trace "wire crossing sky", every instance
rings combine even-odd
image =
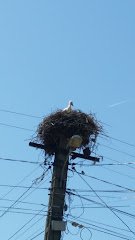
[[[45,159],[44,151],[29,147],[29,142],[35,140],[38,126],[44,117],[57,110],[64,109],[71,99],[74,104],[74,109],[79,109],[88,114],[93,113],[103,126],[103,133],[97,140],[98,144],[92,155],[100,158],[100,163],[94,165],[92,161],[79,159],[70,160],[66,200],[67,211],[64,212],[64,218],[67,222],[67,228],[63,236],[63,240],[74,239],[92,240],[101,239],[113,240],[122,239],[135,240],[134,232],[135,232],[134,216],[135,206],[134,202],[135,196],[135,178],[134,174],[135,154],[134,122],[135,118],[134,104],[135,100],[134,92],[135,86],[135,30],[134,26],[135,18],[135,0],[118,0],[88,0],[84,1],[78,0],[71,1],[27,0],[20,1],[14,0],[0,1],[0,27],[1,31],[0,44],[0,128],[1,135],[0,158],[0,219],[1,239],[23,240],[32,239],[40,240],[44,238],[44,229],[47,211],[49,189],[52,172],[52,166],[53,158]],[[81,173],[82,180],[77,173]],[[83,225],[82,231],[80,225]]]

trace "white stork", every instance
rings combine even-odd
[[[69,101],[68,106],[62,110],[68,113],[70,113],[72,110],[73,102],[71,101]]]

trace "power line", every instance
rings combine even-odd
[[[39,213],[37,213],[29,220],[20,228],[10,237],[7,239],[10,240],[11,239],[16,235],[24,228],[36,217],[38,216],[36,215],[40,213],[44,211],[42,210],[46,208],[44,206],[42,209],[37,212]]]
[[[87,226],[84,226],[84,228],[89,228],[87,227],[90,226],[90,229],[97,231],[102,232],[109,235],[121,238],[121,239],[132,240],[130,239],[135,239],[135,238],[132,238],[130,237],[115,231],[113,231],[109,229],[102,227],[102,228],[94,224],[89,223],[83,220],[80,220],[79,218],[79,222],[89,225]],[[73,222],[71,220],[66,220],[71,223]],[[76,218],[71,216],[73,218],[71,219],[76,219]],[[82,224],[79,225],[82,226]]]
[[[97,178],[98,177],[90,176],[85,174],[85,176],[86,176],[93,179],[106,183],[111,185],[116,186],[123,189],[133,192],[135,192],[135,190],[133,189],[128,188],[120,185],[119,184],[115,184],[111,182],[101,179]]]
[[[104,156],[105,158],[111,161],[113,161],[117,163],[121,163],[119,161],[106,156]],[[134,167],[129,164],[130,165],[127,165],[128,168],[135,169],[135,167]]]
[[[15,240],[20,239],[20,237],[21,237],[32,228],[34,227],[32,226],[34,226],[39,222],[46,216],[48,215],[42,214],[41,213],[42,218],[41,216],[37,221],[34,221],[36,222],[31,224],[33,225],[31,225],[26,229],[25,230],[25,231],[21,233],[18,237],[15,238]],[[39,213],[37,216],[40,215]],[[33,217],[33,219],[34,219],[34,218]],[[32,235],[33,235],[33,234],[32,233]]]
[[[124,140],[113,137],[103,134],[100,134],[108,138],[119,142],[123,144],[125,144],[132,147],[135,147],[135,144],[130,143]],[[100,138],[102,137],[100,136],[99,136]]]
[[[32,240],[36,238],[42,234],[43,232],[44,234],[44,230],[42,231],[38,234],[36,235],[32,238],[29,240]]]
[[[8,213],[17,214],[21,215],[19,214],[26,215],[35,215],[35,213],[33,212],[26,212],[19,210],[21,211],[17,210],[19,211],[15,210],[12,210],[12,209],[8,211]],[[46,215],[42,214],[37,214],[37,216],[41,216],[43,217]],[[0,212],[2,211],[4,210],[0,210]]]
[[[37,167],[33,170],[20,181],[17,183],[17,185],[21,184],[23,182],[36,171],[39,167],[40,166]],[[1,200],[5,197],[15,189],[15,187],[11,187],[13,188],[11,189],[5,194],[0,197],[0,201]]]
[[[92,200],[90,199],[79,195],[69,191],[67,191],[67,194],[70,194],[68,195],[73,194],[71,195],[76,196],[80,198],[80,197],[85,200],[95,204],[97,205],[104,206],[104,204],[96,201],[94,200]],[[110,206],[110,208],[114,210],[115,211],[127,216],[135,219],[135,214],[132,214],[118,209]]]
[[[25,186],[13,185],[4,184],[0,184],[0,187],[5,187],[14,188],[18,188],[29,189],[29,186]],[[41,190],[48,190],[48,188],[42,187],[38,188],[40,191]],[[35,188],[33,185],[31,188],[32,189],[38,189],[37,188],[36,186]],[[0,198],[0,200],[1,200],[1,199]]]
[[[43,227],[41,228],[40,226],[40,229],[38,229],[33,233],[26,239],[24,240],[28,240],[32,237],[35,236],[36,233],[40,231],[39,230],[43,229]]]
[[[9,206],[3,213],[3,214],[0,215],[0,217],[3,217],[16,203],[18,203],[19,200],[30,190],[33,186],[34,184],[35,186],[35,182],[33,182],[28,188],[27,190],[23,192],[24,193],[20,195],[14,202],[14,203]],[[50,169],[48,168],[48,170],[47,168],[45,173]],[[35,188],[32,192],[36,190],[38,188]],[[26,198],[28,195],[25,197]],[[31,194],[31,193],[30,192],[30,194]]]
[[[130,154],[124,151],[119,150],[115,148],[113,148],[103,144],[99,144],[102,146],[107,148],[121,153],[131,157],[135,158],[135,155]]]
[[[4,216],[17,202],[29,191],[34,184],[33,182],[25,192],[22,192],[24,193],[20,195],[14,202],[14,203],[9,206],[0,216],[0,218]]]
[[[44,211],[42,210],[46,208],[44,206],[43,209],[41,209],[38,213],[34,214],[35,215],[31,218],[33,219],[31,219],[24,225],[13,234],[8,240],[12,239],[16,234],[17,234],[26,226],[37,216],[41,214],[39,213]],[[16,202],[18,202],[18,200],[20,200],[20,197],[19,198],[19,199],[17,199],[7,210],[11,208],[15,205]],[[22,199],[25,199],[27,196],[28,198],[28,195],[29,195],[38,188],[38,185],[37,188],[34,189],[34,190],[26,196],[24,196],[26,197]],[[22,196],[21,194],[21,198],[24,194],[27,193],[28,190],[30,190],[30,188],[28,188],[24,193]],[[47,171],[51,168],[47,168],[45,173],[47,173]],[[36,183],[34,181],[34,183],[32,185]]]
[[[12,111],[3,109],[0,109],[0,112],[4,112],[14,114],[28,117],[41,119],[42,117],[37,116],[29,114],[17,112],[16,111]]]
[[[131,232],[129,230],[122,228],[114,226],[107,224],[96,221],[84,218],[81,217],[79,220],[82,221],[82,220],[94,223],[104,226],[115,229],[121,230],[127,232]]]
[[[33,211],[37,212],[41,210],[39,209],[26,208],[20,207],[12,207],[12,210],[18,210],[29,211]],[[45,208],[49,206],[48,205],[44,205],[43,203],[43,205],[39,204],[40,206],[41,208],[41,206]],[[7,210],[7,206],[0,206],[0,208],[4,208],[5,209],[6,208]]]
[[[24,201],[18,201],[18,203],[21,203],[29,205],[33,205],[42,206],[46,206],[42,203],[37,203]],[[12,199],[8,199],[6,198],[1,200],[0,198],[1,201],[13,202],[16,200]],[[47,188],[46,188],[44,189],[49,189]]]
[[[120,172],[109,168],[104,166],[102,166],[103,168],[109,171],[113,172],[122,176],[125,176],[133,180],[135,180],[135,177],[130,176],[126,174]]]
[[[134,193],[134,191],[131,191],[129,192],[129,190],[94,190],[97,192],[107,193]],[[92,190],[87,190],[89,189],[85,190],[87,189],[75,189],[67,188],[67,191],[70,191],[77,192],[75,191],[80,192],[92,192]],[[86,175],[84,176],[91,177],[87,175]],[[100,179],[95,179],[98,180]]]
[[[0,160],[8,161],[15,162],[27,163],[32,164],[41,164],[41,162],[36,162],[24,160],[14,159],[10,158],[6,158],[0,157]]]
[[[103,164],[97,163],[93,165],[94,164],[84,164],[80,163],[80,164],[78,163],[74,163],[74,165],[78,165],[81,166],[84,165],[82,166],[94,167],[92,166],[96,167],[109,166],[120,166],[118,165],[122,166],[133,165],[135,165],[135,162],[128,162],[122,163],[118,162],[120,163],[113,163]]]
[[[32,132],[34,132],[34,130],[26,128],[13,125],[7,124],[0,122],[0,125],[13,128],[24,130]]]
[[[127,225],[123,219],[119,217],[113,209],[112,207],[108,206],[108,204],[106,204],[106,203],[94,190],[90,185],[81,175],[81,174],[76,171],[80,177],[87,185],[88,187],[89,185],[89,187],[93,192],[105,206],[118,218],[129,230],[129,231],[133,233],[134,237],[135,236],[135,232],[133,232],[131,228]]]

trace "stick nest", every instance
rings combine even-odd
[[[45,150],[47,154],[52,155],[56,152],[59,146],[61,139],[65,139],[68,144],[68,140],[74,135],[78,135],[82,137],[82,143],[80,147],[80,148],[84,148],[87,144],[91,145],[96,142],[97,135],[101,132],[102,128],[95,118],[94,115],[90,114],[86,114],[82,112],[79,110],[74,110],[69,113],[68,112],[59,110],[55,112],[44,118],[43,120],[39,125],[37,131],[37,136],[36,138],[37,142],[42,144],[45,146]]]

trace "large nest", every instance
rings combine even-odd
[[[55,112],[44,118],[42,122],[40,123],[38,128],[37,131],[37,141],[43,144],[45,148],[46,153],[50,154],[48,155],[53,155],[57,150],[59,146],[61,139],[65,139],[68,143],[68,141],[73,135],[77,135],[81,136],[82,140],[82,144],[81,144],[80,148],[82,148],[89,144],[89,145],[93,143],[95,144],[97,135],[101,132],[101,125],[100,125],[92,114],[86,114],[82,112],[79,110],[74,110],[69,113],[68,112],[59,110]]]

